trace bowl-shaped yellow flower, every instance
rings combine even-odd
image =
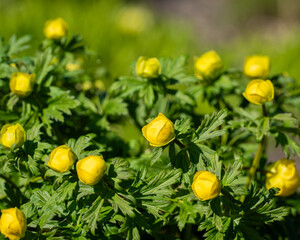
[[[29,95],[32,92],[35,79],[35,74],[30,74],[19,72],[15,72],[11,74],[9,84],[11,92],[21,97],[25,97]]]
[[[46,21],[44,28],[44,33],[47,39],[60,39],[66,36],[68,31],[68,25],[62,18],[59,18],[55,19]]]
[[[199,57],[194,59],[194,66],[195,76],[201,80],[206,79],[216,79],[222,72],[223,68],[223,64],[221,59],[219,55],[214,51],[208,51]]]
[[[24,129],[21,125],[17,123],[16,125],[12,124],[7,124],[2,127],[0,135],[0,141],[1,143],[4,147],[9,149],[10,148],[14,145],[14,148],[18,148],[22,146],[26,140],[26,134]]]
[[[247,77],[252,78],[260,78],[264,79],[268,77],[269,76],[270,68],[270,60],[268,56],[255,55],[253,56],[247,56],[244,63],[244,73]]]
[[[85,158],[78,161],[76,166],[78,177],[82,183],[89,185],[94,185],[99,182],[104,175],[107,168],[106,162],[104,160],[102,156],[89,156]]]
[[[270,172],[266,174],[266,186],[268,189],[273,188],[278,188],[281,190],[276,195],[285,197],[294,194],[300,185],[300,178],[299,174],[295,165],[295,160],[281,159],[273,164],[272,166],[271,164]]]
[[[25,236],[27,225],[26,219],[24,213],[16,207],[14,208],[5,209],[1,210],[2,214],[0,220],[0,230],[3,235],[11,240],[18,240]]]
[[[174,125],[173,125],[172,121],[171,121],[161,113],[159,113],[159,115],[149,123],[145,126],[142,129],[142,133],[144,137],[148,140],[151,146],[153,146],[157,147],[166,145],[175,139]]]
[[[53,170],[61,173],[69,171],[72,166],[77,158],[76,154],[72,151],[72,149],[65,145],[64,145],[57,147],[51,152],[48,163],[46,164]]]
[[[243,96],[250,102],[255,104],[260,105],[266,102],[272,101],[274,97],[274,87],[271,81],[269,80],[256,79],[251,81],[250,81],[247,86],[245,92],[243,92]]]
[[[161,73],[161,67],[160,63],[157,58],[148,58],[141,56],[138,60],[136,66],[136,71],[138,76],[145,78],[154,78],[158,77]]]
[[[212,199],[216,197],[220,194],[221,188],[220,182],[216,175],[208,171],[198,171],[194,176],[192,185],[192,189],[194,193],[198,198],[199,200],[203,201]]]

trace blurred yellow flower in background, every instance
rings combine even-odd
[[[59,18],[55,19],[46,21],[44,28],[44,33],[47,39],[60,39],[66,36],[68,31],[68,25],[62,18]]]
[[[270,68],[270,60],[268,56],[256,55],[252,55],[254,56],[247,56],[244,63],[244,73],[247,77],[252,78],[260,78],[264,79],[268,77],[269,76]]]
[[[201,80],[206,79],[214,79],[218,77],[221,73],[223,69],[223,65],[222,61],[220,57],[216,52],[212,50],[205,53],[199,57],[194,59],[194,66],[195,76]]]
[[[117,27],[119,28],[121,32],[129,34],[138,34],[148,29],[153,23],[153,17],[150,11],[143,7],[139,6],[128,6],[122,9],[121,9],[116,18]]]

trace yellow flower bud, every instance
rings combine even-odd
[[[199,200],[203,201],[212,199],[216,197],[220,194],[221,189],[220,182],[216,175],[210,172],[206,171],[198,171],[194,176],[192,185],[192,189],[194,193],[198,198]]]
[[[247,86],[245,92],[243,92],[243,96],[250,102],[255,104],[260,105],[266,102],[272,101],[274,97],[274,87],[271,81],[269,80],[256,79],[251,81],[250,81]]]
[[[136,71],[138,76],[145,78],[154,78],[158,77],[161,73],[161,67],[160,63],[157,58],[148,58],[140,56],[138,60],[136,66]]]
[[[26,134],[24,129],[21,125],[17,123],[16,125],[11,124],[7,124],[2,127],[0,135],[0,141],[1,143],[4,147],[9,149],[10,148],[14,145],[14,148],[18,148],[22,146],[26,140]]]
[[[266,186],[268,189],[273,188],[278,188],[281,190],[276,195],[285,197],[294,194],[300,185],[300,178],[299,174],[295,165],[295,160],[281,159],[273,164],[270,169],[270,172],[266,174]]]
[[[53,170],[61,173],[66,172],[69,170],[70,170],[74,163],[77,158],[76,154],[72,151],[72,149],[65,145],[64,145],[57,147],[51,152],[48,163],[46,164]]]
[[[194,66],[195,76],[201,80],[206,79],[214,79],[218,77],[221,73],[223,69],[223,64],[221,59],[219,55],[214,51],[208,51],[202,55],[198,58],[196,58],[194,62]]]
[[[24,237],[26,232],[27,224],[25,216],[23,212],[17,208],[13,208],[5,209],[1,210],[2,214],[0,220],[0,230],[3,235],[11,240],[18,240]]]
[[[175,139],[174,126],[172,122],[166,117],[161,113],[159,113],[159,115],[149,123],[145,126],[142,129],[142,133],[144,137],[148,140],[151,146],[153,146],[157,147],[166,145]]]
[[[247,77],[252,78],[261,78],[263,79],[268,77],[270,70],[270,61],[268,56],[267,56],[253,55],[255,56],[250,56],[246,57],[244,64],[244,73]]]
[[[89,185],[94,185],[99,182],[104,175],[107,168],[106,162],[104,160],[102,156],[89,156],[77,162],[76,168],[78,176],[78,177],[82,183]]]
[[[44,33],[47,39],[60,39],[66,36],[66,35],[68,31],[68,26],[66,22],[61,18],[56,18],[58,19],[50,20],[46,21],[44,28]]]
[[[11,74],[9,84],[11,92],[21,97],[25,97],[29,95],[32,92],[35,78],[35,74],[29,74],[20,72],[16,72]]]

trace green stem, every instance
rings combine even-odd
[[[253,160],[252,165],[250,168],[248,178],[245,186],[246,190],[249,186],[254,176],[259,164],[263,150],[265,142],[265,136],[264,136],[260,143],[255,156]]]
[[[188,223],[187,223],[185,228],[184,239],[186,240],[190,240],[192,235],[191,232],[192,234],[192,224]]]
[[[25,197],[24,196],[18,186],[9,178],[2,174],[0,174],[0,178],[4,179],[4,180],[12,186],[21,197]]]
[[[257,169],[259,165],[261,157],[263,152],[264,146],[266,142],[266,138],[264,135],[260,142],[255,156],[253,160],[252,164],[250,168],[247,180],[245,185],[245,189],[249,189],[247,188],[249,187],[251,182],[255,175]],[[264,117],[268,116],[267,115],[267,113],[265,105],[263,103],[262,108]],[[244,194],[241,198],[242,203],[245,199],[245,195]]]
[[[179,141],[179,140],[175,138],[173,141],[182,149],[186,148],[185,147],[185,145]]]

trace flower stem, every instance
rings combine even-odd
[[[245,185],[245,189],[249,189],[248,188],[251,182],[255,175],[257,169],[259,165],[261,157],[263,152],[264,146],[266,142],[266,138],[264,135],[260,142],[255,156],[254,158],[251,166],[249,172],[246,184]],[[268,116],[267,115],[267,113],[265,105],[263,103],[262,108],[262,109],[264,117]],[[242,203],[245,199],[245,195],[244,194],[241,198]]]
[[[185,145],[179,141],[179,140],[175,138],[173,141],[182,149],[186,148],[185,147]]]

